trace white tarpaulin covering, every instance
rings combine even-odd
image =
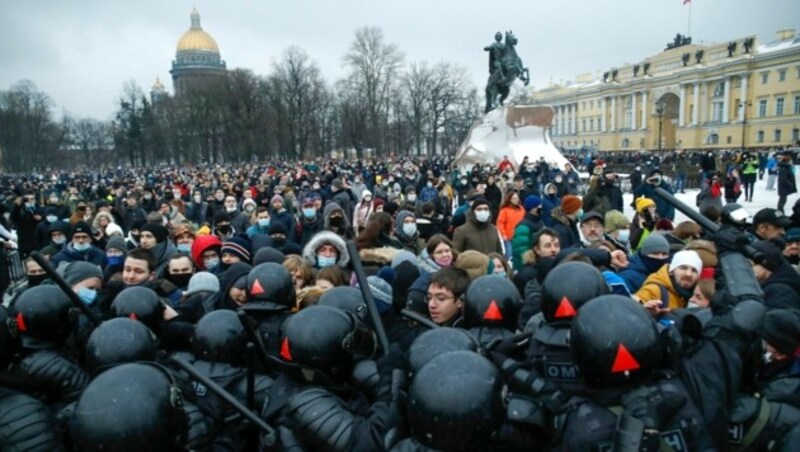
[[[456,155],[454,165],[460,167],[470,167],[475,164],[498,164],[506,154],[516,166],[527,156],[531,162],[543,157],[548,164],[556,163],[560,169],[568,162],[553,144],[548,134],[555,112],[551,106],[532,106],[508,105],[496,109],[486,114],[473,125]]]

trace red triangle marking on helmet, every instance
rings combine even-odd
[[[22,313],[18,313],[16,317],[16,321],[17,327],[19,331],[27,331],[27,327],[25,323],[24,318]]]
[[[611,370],[614,373],[636,370],[640,368],[639,363],[623,344],[620,344],[618,348],[617,354]]]
[[[483,319],[488,320],[496,320],[500,321],[504,319],[502,313],[498,307],[495,300],[492,300],[489,306],[483,315]]]
[[[576,315],[576,311],[568,298],[565,295],[561,300],[557,309],[554,315],[555,318],[571,318]]]
[[[261,285],[259,281],[256,279],[253,284],[251,288],[251,295],[259,295],[264,293],[264,290]]]
[[[134,320],[138,320],[138,316],[134,313],[130,313],[129,316],[129,318]]]
[[[284,339],[281,346],[280,356],[284,359],[288,361],[292,361],[293,360],[289,346],[289,343],[288,338],[284,338]]]

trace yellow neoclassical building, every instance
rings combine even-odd
[[[796,145],[800,137],[800,39],[793,30],[780,30],[774,40],[763,42],[756,36],[750,36],[719,44],[697,45],[679,34],[662,52],[637,63],[610,68],[595,75],[580,75],[572,82],[557,84],[531,92],[531,103],[551,105],[557,111],[549,134],[555,145],[564,148],[593,147],[603,151],[624,150],[721,149],[756,148]]]

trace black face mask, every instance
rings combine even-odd
[[[27,278],[28,283],[28,287],[33,287],[38,286],[43,282],[48,279],[48,275],[45,273],[46,274],[36,275],[28,275]]]
[[[218,227],[217,230],[220,234],[225,235],[229,234],[231,231],[231,226],[229,225],[222,225]]]
[[[343,217],[331,217],[329,223],[333,226],[338,227],[342,226],[343,222]]]
[[[169,274],[169,278],[176,286],[180,288],[184,288],[188,287],[189,282],[193,274],[189,273],[187,274]]]
[[[285,238],[273,238],[271,239],[273,246],[277,247],[281,247],[285,245],[287,241],[287,239]]]

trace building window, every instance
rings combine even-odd
[[[585,132],[587,131],[586,124],[586,119],[582,119],[582,131]]]
[[[768,82],[768,77],[769,73],[767,72],[765,72],[761,74],[762,85],[763,84],[767,84]]]
[[[757,142],[759,143],[763,143],[764,141],[764,132],[763,130],[759,130],[757,133]]]
[[[776,99],[776,116],[782,116],[784,112],[784,98],[781,97]]]
[[[761,117],[765,117],[767,112],[767,99],[763,99],[759,101],[759,109],[758,116]]]
[[[723,96],[724,92],[724,83],[718,83],[715,87],[713,95],[715,97],[719,97]]]
[[[726,139],[726,143],[729,144],[733,143],[732,142],[732,138],[729,134]]]
[[[689,123],[693,124],[695,120],[694,115],[694,105],[692,104],[690,104],[689,109]]]
[[[594,127],[594,120],[592,117],[590,120],[590,131],[594,131],[595,130]]]
[[[780,82],[784,82],[786,79],[786,72],[788,72],[784,69],[779,71],[779,80]]]
[[[630,143],[628,138],[626,138],[622,140],[621,147],[624,148],[628,148]]]
[[[800,140],[800,129],[796,128],[795,127],[792,131],[792,141],[794,142],[798,142],[796,141]]]
[[[594,107],[594,102],[592,99],[590,102],[590,109],[593,109]]]
[[[774,134],[774,142],[780,142],[781,140],[781,129],[775,129]]]
[[[707,144],[709,144],[714,145],[719,143],[719,135],[715,133],[712,133],[712,134],[708,136],[706,145]]]
[[[794,97],[794,105],[793,110],[795,115],[800,115],[800,95]]]
[[[602,118],[598,118],[598,130],[602,130]]]
[[[712,121],[716,122],[720,122],[722,121],[723,107],[723,103],[721,102],[714,102],[712,106],[713,108],[713,112]]]

